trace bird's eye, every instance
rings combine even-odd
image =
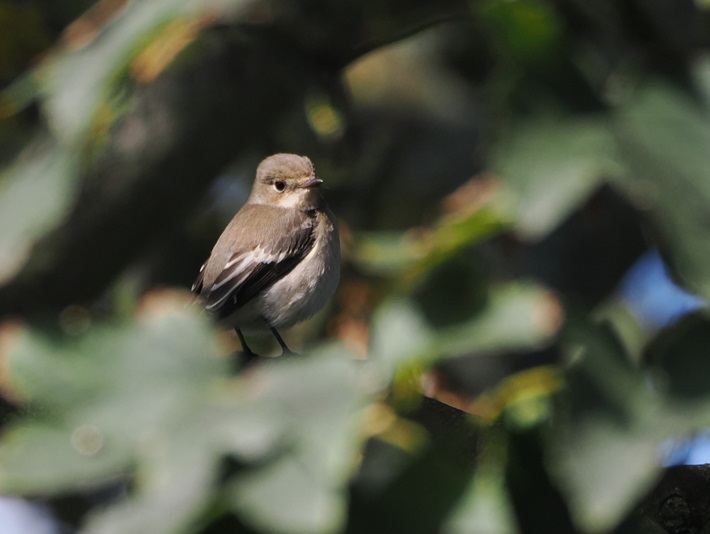
[[[274,184],[273,183],[275,189],[280,192],[284,191],[285,187],[285,183],[282,181],[275,181]]]

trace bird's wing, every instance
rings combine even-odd
[[[277,235],[278,239],[244,239],[233,244],[231,254],[215,276],[204,276],[207,272],[214,257],[210,257],[202,268],[193,287],[193,291],[205,298],[205,308],[221,319],[227,317],[243,306],[261,292],[267,289],[294,269],[313,247],[315,240],[315,229],[314,220],[304,216],[299,224],[280,224],[276,232],[262,232],[262,235]],[[253,236],[255,232],[245,232]],[[208,277],[215,280],[209,283]]]

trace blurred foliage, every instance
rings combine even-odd
[[[37,2],[0,1],[0,408],[0,493],[45,500],[64,527],[82,532],[410,533],[661,532],[669,518],[648,508],[658,496],[669,444],[710,426],[707,346],[710,321],[704,309],[659,330],[646,330],[618,301],[615,289],[628,269],[647,248],[659,249],[679,285],[705,298],[710,297],[710,115],[710,6],[707,2],[539,0],[178,0]],[[242,365],[232,333],[218,332],[190,301],[186,289],[220,231],[245,197],[258,159],[277,150],[308,154],[326,183],[326,196],[341,220],[344,260],[340,290],[328,310],[287,334],[303,355]]]

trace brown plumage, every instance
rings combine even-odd
[[[290,154],[277,154],[266,159],[259,165],[253,187],[247,202],[227,226],[215,245],[210,256],[202,267],[192,290],[203,299],[206,309],[222,322],[235,327],[245,352],[251,353],[240,330],[271,329],[285,352],[289,350],[275,328],[290,326],[310,316],[323,306],[335,290],[339,276],[340,253],[336,220],[317,190],[322,182],[316,175],[309,158]]]

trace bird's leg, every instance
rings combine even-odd
[[[297,355],[292,351],[291,351],[275,328],[270,326],[271,333],[272,332],[280,346],[282,350],[282,355]]]
[[[235,327],[235,331],[241,344],[242,350],[246,358],[245,363],[250,363],[254,359],[259,356],[251,350],[246,341],[240,329]]]

